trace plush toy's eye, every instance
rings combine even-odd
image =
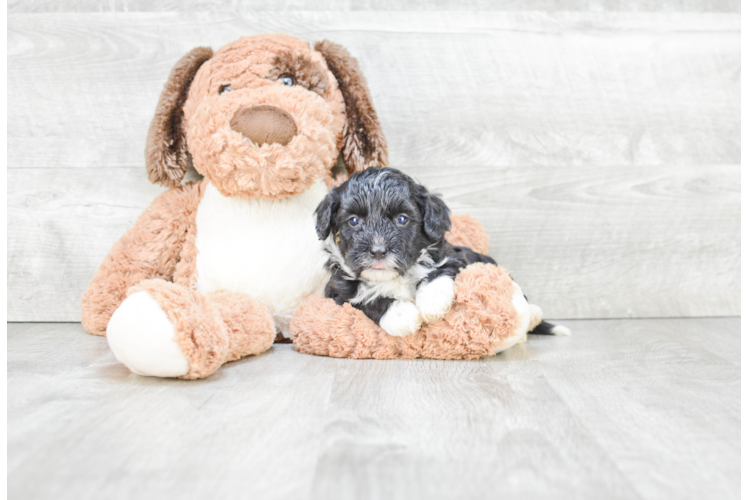
[[[221,94],[225,92],[229,92],[233,90],[231,86],[228,84],[224,85],[222,85],[219,89],[219,94]]]
[[[348,222],[352,227],[356,227],[359,226],[360,222],[361,222],[359,218],[354,216],[349,219]]]
[[[294,77],[289,75],[284,75],[279,78],[279,80],[283,85],[290,86],[294,86],[296,82]]]
[[[407,224],[409,220],[407,216],[401,215],[399,216],[398,216],[396,220],[398,225],[399,225],[403,226]]]

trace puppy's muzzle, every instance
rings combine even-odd
[[[277,143],[286,146],[297,133],[297,127],[291,115],[281,108],[269,105],[261,105],[241,108],[235,113],[230,122],[231,128],[240,133],[258,145]]]

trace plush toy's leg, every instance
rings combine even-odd
[[[135,373],[142,375],[192,379],[208,377],[224,363],[244,356],[263,352],[271,346],[275,335],[274,323],[267,307],[245,294],[230,292],[216,292],[205,296],[193,290],[162,280],[146,280],[128,290],[128,296],[114,313],[107,327],[107,340],[116,357]]]
[[[128,289],[146,279],[159,278],[171,280],[190,227],[194,227],[195,214],[203,192],[203,185],[191,183],[162,193],[138,219],[133,228],[126,232],[112,248],[91,279],[89,287],[83,294],[81,306],[81,321],[87,331],[96,335],[104,335],[111,316],[126,298]]]

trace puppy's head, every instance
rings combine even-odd
[[[319,238],[326,241],[332,255],[352,278],[370,281],[386,281],[406,273],[422,255],[422,251],[431,245],[443,241],[445,233],[451,228],[450,211],[444,202],[402,172],[389,168],[370,168],[364,171],[353,174],[345,183],[334,189],[316,209],[316,227]]]
[[[386,144],[363,76],[356,61],[340,46],[326,41],[317,43],[314,49],[305,41],[286,35],[276,34],[246,37],[225,46],[215,53],[206,48],[193,49],[176,64],[165,86],[149,132],[146,154],[147,166],[152,181],[171,186],[178,185],[184,176],[190,154],[196,170],[210,180],[221,193],[227,196],[277,198],[298,194],[308,189],[315,180],[328,176],[341,151],[347,169],[352,172],[371,166],[385,166],[387,162]]]

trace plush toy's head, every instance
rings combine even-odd
[[[146,151],[146,162],[150,180],[168,186],[179,185],[186,172],[190,155],[197,171],[211,181],[222,194],[229,196],[280,198],[304,192],[315,180],[329,176],[340,152],[347,170],[352,173],[370,166],[387,166],[387,147],[364,77],[355,61],[342,46],[326,41],[316,43],[313,50],[307,42],[291,36],[276,34],[241,38],[213,53],[209,48],[197,48],[188,53],[175,65],[162,93],[148,136]]]

